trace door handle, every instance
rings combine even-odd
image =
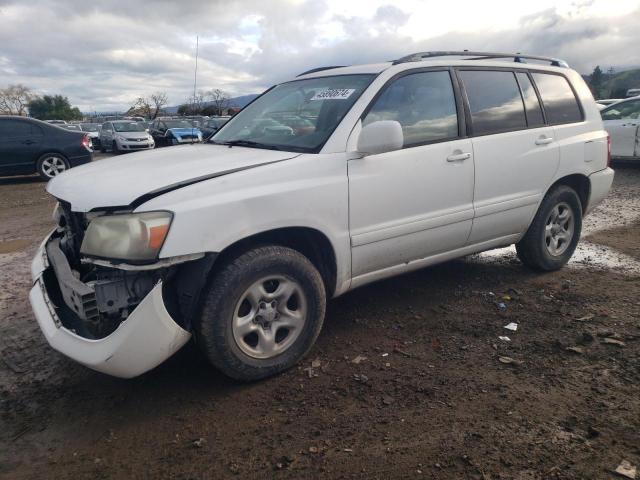
[[[470,158],[471,157],[471,153],[455,153],[449,156],[445,159],[449,162],[452,162],[463,161]]]
[[[22,142],[23,144],[30,145],[36,143],[35,141],[31,140],[26,140]]]
[[[535,144],[538,145],[547,145],[553,142],[554,140],[553,138],[549,137],[541,137],[537,139],[536,138]]]

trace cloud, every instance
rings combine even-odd
[[[473,10],[478,4],[468,4],[469,14],[461,18],[458,11],[465,9],[465,3],[435,4],[413,0],[356,0],[348,2],[337,0],[245,0],[241,2],[182,0],[157,0],[88,2],[84,0],[0,0],[0,87],[10,83],[24,83],[43,93],[61,93],[85,110],[110,110],[127,108],[137,96],[159,90],[167,91],[172,104],[183,102],[192,90],[196,34],[200,37],[198,83],[201,88],[221,88],[238,95],[260,91],[310,68],[325,65],[343,65],[384,61],[422,50],[459,49],[518,51],[564,58],[581,73],[589,73],[595,65],[621,67],[640,65],[640,8],[630,0],[613,11],[603,0],[567,1],[539,0],[534,7],[495,0],[485,0],[482,10]]]

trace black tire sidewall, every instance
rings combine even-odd
[[[65,164],[65,172],[71,168],[69,162],[65,156],[58,153],[53,152],[51,153],[47,153],[40,156],[36,163],[36,169],[38,174],[43,180],[48,181],[56,176],[50,177],[43,171],[42,166],[43,163],[46,158],[55,156],[63,160]]]
[[[572,188],[565,186],[558,186],[553,189],[544,199],[525,238],[517,246],[519,255],[526,264],[534,268],[546,271],[557,270],[566,264],[573,254],[580,239],[582,224],[582,204],[577,194]],[[574,219],[574,234],[568,247],[561,255],[555,256],[551,255],[546,246],[545,235],[546,220],[551,212],[559,203],[567,203],[571,209]]]
[[[204,298],[201,316],[195,326],[197,342],[211,363],[227,375],[238,380],[251,381],[277,374],[296,364],[312,347],[321,329],[325,314],[326,296],[323,283],[319,273],[307,258],[294,250],[283,247],[263,247],[250,251],[223,266],[212,278],[210,283],[203,294]],[[270,275],[287,277],[297,282],[303,290],[307,301],[307,317],[302,331],[297,339],[286,351],[270,359],[256,359],[245,354],[236,343],[231,326],[235,308],[242,294],[255,282]]]

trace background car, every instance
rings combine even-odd
[[[185,143],[194,143],[202,141],[203,135],[200,129],[195,127],[185,120],[165,119],[157,119],[151,124],[150,133],[158,146],[162,145],[164,146],[175,145]]]
[[[640,97],[635,97],[630,99],[615,103],[601,111],[604,126],[611,138],[611,149],[612,157],[620,159],[640,159]]]
[[[91,138],[94,150],[100,149],[100,128],[101,128],[100,124],[94,123],[80,123],[80,127],[82,131],[87,133],[89,136]]]
[[[63,120],[57,120],[53,119],[55,120],[45,120],[46,123],[59,125],[63,125],[67,124],[67,122]]]
[[[632,98],[630,97],[640,96],[640,88],[631,88],[633,89],[628,89],[626,93],[626,98]]]
[[[60,124],[59,126],[62,128],[69,130],[76,131],[82,131],[82,130],[79,124]]]
[[[222,116],[218,117],[212,117],[205,121],[203,126],[200,129],[205,140],[209,138],[223,126],[232,117],[228,116]]]
[[[144,125],[138,122],[126,120],[104,122],[100,131],[100,149],[103,153],[109,150],[116,154],[126,152],[140,150],[153,149],[155,145],[154,139],[145,129]]]
[[[68,169],[92,161],[91,140],[87,134],[68,130],[59,126],[26,117],[0,116],[0,175],[21,175],[37,173],[44,179],[48,180]]]
[[[601,110],[602,110],[608,106],[623,100],[624,99],[599,99],[601,100],[596,100],[596,106]]]

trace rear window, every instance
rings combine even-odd
[[[526,120],[523,102],[514,73],[509,71],[462,70],[460,74],[468,98],[474,135],[484,135],[526,128]]]
[[[566,78],[560,75],[540,73],[533,73],[532,76],[538,88],[544,107],[548,122],[553,125],[579,122],[582,121],[582,115],[580,107],[576,98]]]
[[[30,123],[17,120],[0,120],[0,136],[7,137],[14,137],[29,136],[31,133],[31,128]]]

